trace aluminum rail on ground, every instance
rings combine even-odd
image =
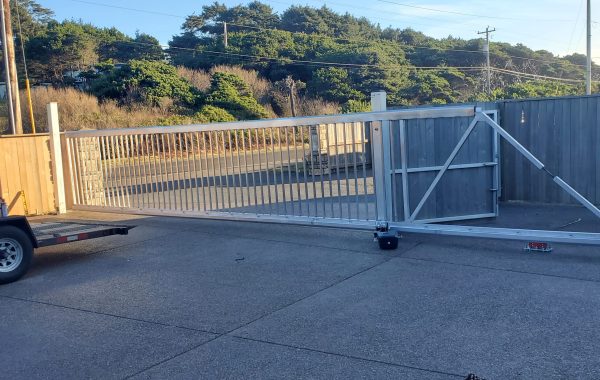
[[[379,121],[402,120],[425,118],[438,118],[471,117],[475,115],[475,108],[471,106],[453,106],[451,107],[436,107],[401,110],[334,115],[271,119],[251,121],[244,121],[210,124],[197,124],[167,127],[163,126],[117,129],[91,130],[68,131],[63,134],[67,137],[87,137],[116,135],[120,136],[140,134],[165,133],[180,133],[200,131],[219,131],[241,129],[275,128],[304,125],[316,125],[342,123]]]
[[[408,233],[464,237],[483,238],[518,241],[541,241],[558,243],[592,245],[600,245],[600,233],[573,232],[565,231],[535,230],[454,225],[434,224],[406,223],[389,223],[389,228],[394,231]],[[109,212],[125,212],[130,214],[185,217],[248,222],[246,221],[275,224],[286,224],[371,231],[381,224],[381,222],[330,218],[291,216],[263,215],[263,214],[254,215],[231,213],[209,212],[205,213],[156,210],[146,210],[124,209],[120,211],[114,208],[107,210],[103,207],[93,206],[80,206],[81,210]]]
[[[531,241],[539,241],[559,243],[594,245],[600,245],[600,233],[573,232],[567,231],[533,230],[504,228],[482,227],[453,225],[402,223],[394,223],[389,225],[392,230],[407,233],[412,233],[438,235],[464,237],[487,238],[506,240]]]

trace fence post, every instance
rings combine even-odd
[[[62,214],[66,213],[66,202],[64,178],[62,154],[60,132],[58,107],[57,103],[54,102],[47,105],[47,111],[48,125],[50,137],[50,145],[51,161],[53,181],[54,185],[55,205],[58,213]]]
[[[372,163],[374,175],[376,198],[377,221],[390,221],[392,212],[391,183],[388,177],[390,172],[390,154],[389,150],[390,134],[390,125],[389,121],[374,121],[372,127]],[[382,112],[387,110],[387,100],[386,93],[382,91],[371,93],[371,107],[373,112]]]

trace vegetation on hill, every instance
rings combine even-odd
[[[216,2],[201,9],[186,19],[180,34],[174,35],[167,48],[163,48],[156,38],[142,32],[130,37],[114,28],[101,28],[80,22],[54,20],[52,11],[41,6],[34,0],[18,0],[11,5],[18,6],[22,21],[22,34],[17,34],[24,42],[30,76],[34,85],[49,87],[36,90],[34,102],[47,100],[52,96],[75,114],[66,121],[68,128],[124,127],[136,125],[223,121],[321,113],[367,111],[370,91],[385,90],[392,105],[440,104],[480,100],[583,94],[583,83],[542,80],[542,76],[581,80],[584,76],[585,57],[579,54],[558,57],[547,51],[535,51],[523,45],[493,42],[490,49],[492,66],[498,69],[493,72],[491,93],[484,92],[485,62],[482,39],[467,40],[451,37],[436,40],[410,28],[383,28],[362,17],[337,13],[326,7],[291,6],[281,14],[275,13],[271,7],[258,1],[232,7]],[[228,42],[226,47],[223,36],[223,22],[228,24]],[[594,79],[600,80],[600,68],[594,64]],[[70,107],[66,102],[74,102],[82,107]],[[291,110],[292,96],[297,109]],[[20,53],[18,65],[23,68]],[[89,110],[90,116],[79,114]]]

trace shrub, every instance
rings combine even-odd
[[[355,100],[349,100],[349,101],[345,103],[342,107],[342,113],[353,113],[368,112],[372,109],[369,103],[365,101]]]
[[[257,100],[261,104],[264,106],[270,103],[270,100],[273,89],[272,84],[267,80],[261,77],[257,71],[245,69],[239,66],[232,66],[221,65],[211,68],[210,72],[213,76],[216,73],[227,73],[236,75],[244,81],[248,86],[253,95]]]
[[[227,122],[236,121],[235,117],[225,110],[224,109],[209,105],[206,105],[201,108],[201,110],[194,115],[194,120],[199,123]]]
[[[228,110],[236,119],[244,120],[266,118],[268,115],[267,111],[257,102],[248,86],[241,78],[234,74],[217,72],[212,76],[210,89],[205,100],[208,105],[211,105]]]
[[[179,76],[176,68],[164,62],[154,61],[133,60],[121,68],[116,68],[101,76],[92,83],[91,91],[101,99],[116,99],[126,104],[142,103],[149,106],[157,106],[161,104],[164,98],[170,98],[180,105],[189,106],[194,104],[197,97],[191,85],[184,79]]]

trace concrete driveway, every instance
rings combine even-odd
[[[369,233],[315,228],[76,212],[63,217],[78,220],[96,220],[136,225],[129,235],[40,249],[31,272],[19,282],[0,287],[0,357],[4,359],[1,379],[72,378],[116,379],[271,378],[332,378],[463,379],[470,373],[489,379],[600,379],[600,248],[556,245],[553,254],[524,254],[523,243],[415,235],[405,236],[396,252],[380,252]],[[504,206],[502,217],[487,224],[545,228],[558,228],[583,218],[566,229],[600,232],[600,223],[580,207],[528,207]]]

